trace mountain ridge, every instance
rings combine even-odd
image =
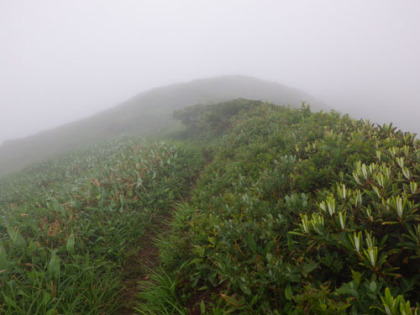
[[[201,79],[154,88],[140,93],[119,104],[114,107],[90,116],[52,129],[42,131],[29,137],[5,141],[0,147],[0,176],[59,153],[94,143],[107,138],[128,134],[143,136],[149,136],[174,127],[175,123],[172,117],[173,111],[196,104],[212,104],[238,98],[245,98],[266,101],[279,105],[299,106],[303,102],[309,103],[316,110],[329,108],[308,94],[294,88],[290,88],[281,84],[246,76],[236,75]]]

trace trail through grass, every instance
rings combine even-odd
[[[103,144],[40,164],[0,182],[0,314],[132,314],[293,314],[418,314],[420,307],[420,142],[414,135],[396,130],[392,125],[378,126],[334,113],[312,113],[307,105],[298,110],[255,101],[238,100],[213,106],[196,106],[175,114],[188,127],[178,136],[186,141],[148,141],[128,139]]]
[[[1,279],[0,309],[3,314],[29,313],[34,314],[117,314],[126,308],[126,293],[124,280],[131,279],[136,271],[129,262],[141,247],[140,241],[154,221],[167,213],[189,185],[201,165],[201,158],[189,147],[174,143],[148,143],[141,140],[126,139],[112,143],[105,143],[90,149],[43,163],[5,180],[0,185],[0,261]]]
[[[152,224],[148,227],[140,241],[140,250],[128,257],[123,267],[124,281],[125,288],[121,297],[123,307],[120,311],[120,314],[133,314],[133,309],[137,303],[137,294],[141,291],[144,286],[144,282],[151,282],[151,274],[155,271],[159,264],[159,250],[156,243],[159,237],[165,237],[166,234],[169,228],[169,221],[172,219],[170,213],[166,213],[154,218]]]

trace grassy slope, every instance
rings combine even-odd
[[[215,159],[205,169],[192,195],[191,201],[179,206],[177,215],[173,223],[173,235],[161,246],[164,271],[156,276],[158,283],[145,294],[141,294],[142,301],[139,307],[144,313],[163,312],[182,314],[207,310],[210,314],[237,313],[291,313],[302,314],[375,313],[390,308],[393,315],[404,311],[411,315],[410,304],[419,303],[420,289],[419,267],[420,221],[418,211],[420,200],[418,185],[420,177],[420,145],[413,135],[402,133],[389,126],[378,127],[332,113],[311,113],[307,108],[292,110],[248,101],[248,111],[237,114],[235,101],[218,107],[187,109],[177,115],[191,126],[191,136],[204,139],[214,137],[214,130],[218,127],[225,130],[225,135],[207,151],[212,153]],[[227,113],[233,114],[230,125],[225,118]]]
[[[149,143],[132,138],[98,145],[89,149],[65,155],[59,158],[47,161],[23,172],[2,180],[0,186],[0,314],[117,314],[127,301],[122,301],[125,279],[140,276],[142,271],[126,264],[141,248],[141,237],[159,215],[169,210],[185,191],[201,166],[201,157],[188,147],[173,143]]]
[[[132,134],[145,136],[159,133],[174,126],[174,122],[171,117],[173,111],[188,106],[201,103],[214,103],[240,97],[267,100],[279,105],[284,104],[299,105],[303,101],[308,101],[315,105],[318,103],[311,97],[300,91],[277,84],[246,77],[233,76],[210,79],[206,79],[154,89],[140,94],[112,109],[83,120],[79,121],[23,139],[8,141],[0,147],[0,176],[12,170],[19,169],[28,164],[39,161],[51,155],[94,143],[100,140],[125,134]]]
[[[308,108],[291,109],[253,101],[237,100],[224,104],[194,107],[178,112],[175,116],[190,127],[181,136],[188,138],[182,143],[148,143],[138,140],[119,141],[66,155],[38,165],[2,180],[0,190],[0,268],[1,282],[0,305],[2,313],[116,313],[122,306],[124,278],[136,275],[124,273],[126,261],[139,254],[142,237],[157,213],[170,211],[202,167],[204,156],[208,163],[188,201],[177,205],[171,235],[161,245],[162,270],[155,275],[149,289],[142,293],[138,311],[143,313],[182,314],[206,312],[211,314],[238,313],[373,313],[390,308],[394,314],[413,311],[409,308],[419,301],[420,229],[418,210],[420,202],[420,146],[412,135],[400,132],[389,126],[378,127],[332,113],[311,113]]]

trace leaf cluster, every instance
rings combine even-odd
[[[419,198],[420,154],[419,143],[412,134],[397,131],[392,125],[376,126],[366,121],[357,121],[337,113],[312,113],[307,105],[296,109],[240,100],[221,104],[213,109],[200,107],[187,108],[179,115],[190,128],[209,134],[218,125],[224,132],[216,147],[214,159],[204,170],[189,202],[181,207],[173,224],[175,232],[163,247],[163,259],[167,270],[177,275],[180,302],[186,305],[200,305],[207,300],[199,299],[199,292],[219,292],[210,301],[224,304],[225,311],[232,310],[242,313],[365,313],[386,311],[390,300],[385,298],[388,289],[411,313],[416,311],[408,305],[415,305],[420,295],[419,266]],[[228,113],[235,107],[234,115],[223,116],[223,105]],[[235,108],[248,104],[243,111]]]

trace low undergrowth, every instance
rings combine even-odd
[[[420,146],[414,135],[396,130],[392,125],[376,126],[368,122],[357,121],[335,113],[312,113],[306,105],[299,109],[291,109],[258,102],[240,100],[213,107],[193,107],[175,114],[189,129],[185,134],[196,139],[203,139],[223,134],[218,143],[210,148],[214,159],[203,172],[194,190],[190,201],[179,206],[172,225],[172,234],[161,246],[161,257],[164,270],[159,276],[170,275],[152,287],[149,296],[142,294],[143,304],[154,308],[170,287],[172,305],[176,305],[179,314],[257,313],[274,314],[312,314],[365,313],[416,314],[420,295],[419,267],[420,225],[419,210]],[[167,304],[160,303],[155,310],[171,309]],[[247,111],[237,110],[239,103],[247,103]]]
[[[420,306],[420,215],[420,146],[414,135],[399,131],[391,125],[379,126],[335,113],[312,113],[309,107],[293,109],[255,101],[237,100],[211,106],[195,106],[176,112],[173,116],[185,124],[185,129],[176,135],[177,140],[157,141],[126,139],[102,144],[47,161],[5,178],[0,183],[0,312],[6,314],[126,314],[130,308],[125,282],[134,290],[137,283],[132,269],[138,266],[132,259],[141,259],[153,234],[144,235],[159,225],[160,218],[171,217],[167,235],[159,240],[160,262],[140,263],[150,268],[151,278],[143,281],[135,311],[144,314],[417,314]],[[156,256],[155,247],[148,249]]]
[[[0,310],[4,314],[116,314],[123,306],[124,278],[128,276],[123,269],[126,260],[139,250],[139,240],[156,215],[168,211],[189,185],[202,163],[199,154],[184,144],[158,142],[150,143],[140,140],[126,139],[99,145],[83,151],[65,155],[33,167],[2,181],[0,201]]]

